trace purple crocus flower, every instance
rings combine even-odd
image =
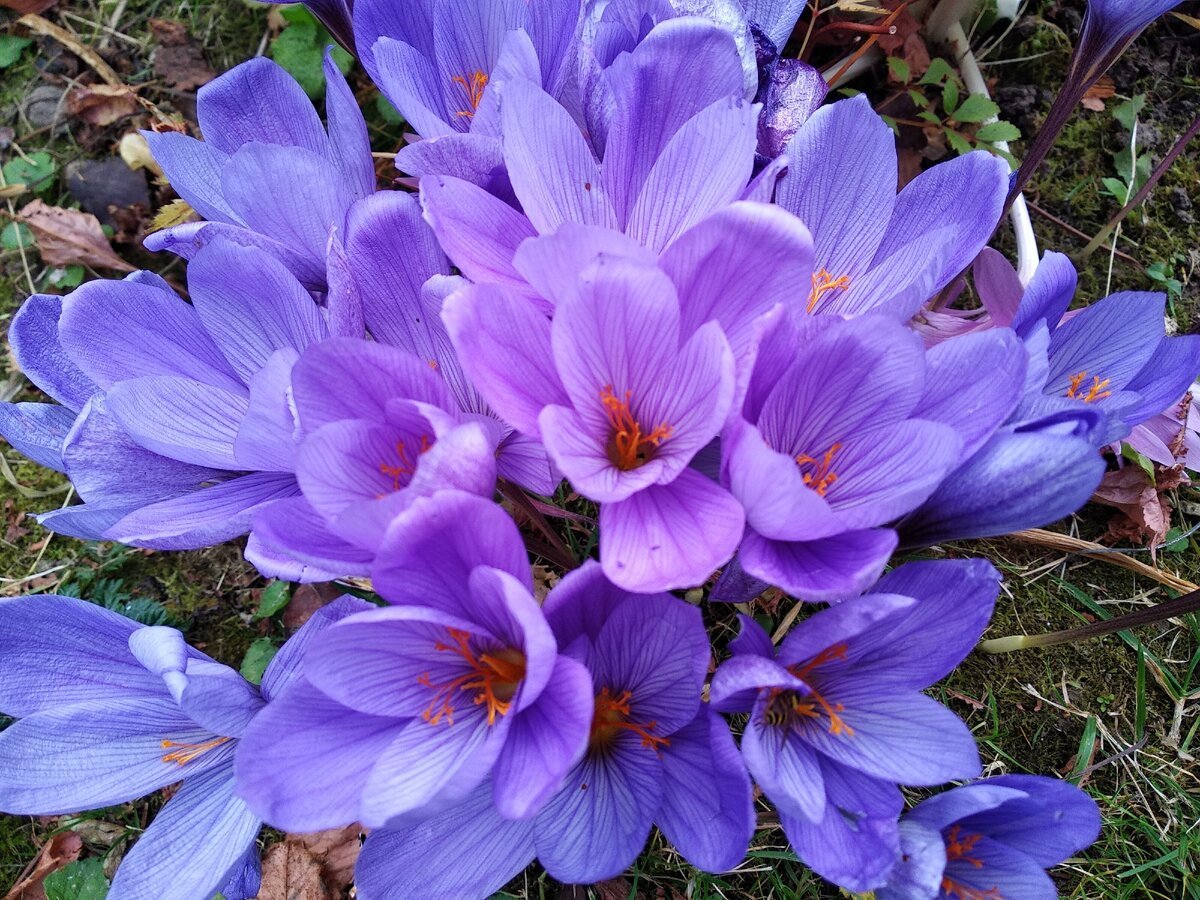
[[[256,839],[262,823],[234,793],[233,763],[236,746],[251,719],[294,678],[305,646],[315,633],[367,603],[346,596],[316,613],[267,666],[260,688],[186,644],[181,634],[172,628],[142,626],[103,608],[71,597],[30,596],[0,602],[0,709],[19,720],[0,733],[0,810],[17,815],[54,815],[74,813],[128,802],[176,783],[183,782],[119,866],[108,897],[118,900],[187,900],[220,892],[229,900],[245,900],[259,893],[259,857]]]
[[[653,823],[690,863],[706,871],[724,871],[744,857],[754,825],[749,780],[726,724],[699,700],[709,661],[708,642],[698,610],[667,594],[632,595],[612,585],[594,561],[563,578],[546,599],[545,612],[563,651],[588,665],[596,701],[586,752],[536,819],[508,822],[495,812],[491,785],[484,783],[462,804],[418,825],[384,829],[369,836],[356,870],[356,885],[365,900],[419,893],[466,900],[488,897],[536,858],[554,879],[570,883],[592,883],[623,873],[642,850]],[[478,847],[470,867],[446,865],[445,846]]]
[[[954,351],[926,354],[916,334],[886,317],[870,315],[848,320],[820,315],[798,327],[781,320],[762,342],[741,415],[733,419],[722,434],[722,481],[745,508],[747,527],[737,561],[744,572],[810,601],[833,601],[861,592],[878,578],[897,543],[896,533],[885,526],[920,505],[961,461],[995,430],[1016,404],[1022,384],[1023,353],[1018,340],[996,333]],[[964,391],[963,385],[977,382],[981,371],[988,372],[988,392]],[[742,599],[723,591],[723,599]]]
[[[346,618],[314,641],[306,657],[303,677],[249,727],[237,760],[239,795],[271,824],[297,832],[361,822],[375,828],[403,815],[412,821],[463,800],[491,773],[498,810],[514,820],[536,814],[583,752],[593,711],[591,680],[583,665],[563,655],[535,599],[528,558],[516,527],[499,506],[467,493],[447,491],[417,501],[393,522],[380,549],[373,575],[375,589],[394,605]]]
[[[88,282],[63,299],[34,295],[16,316],[9,333],[22,367],[33,381],[70,413],[6,404],[0,413],[0,429],[68,474],[84,503],[42,515],[41,522],[55,531],[87,539],[103,538],[163,549],[188,549],[216,544],[245,532],[255,509],[298,492],[292,471],[293,437],[286,420],[289,369],[300,351],[330,335],[322,310],[285,266],[263,251],[218,239],[199,253],[189,267],[190,304],[177,296],[160,277],[140,272],[123,281]],[[74,420],[56,451],[54,443],[69,417]]]
[[[325,60],[327,130],[303,90],[284,69],[264,57],[241,64],[199,90],[196,113],[205,140],[199,141],[178,133],[145,133],[153,154],[177,193],[206,221],[173,226],[148,236],[144,244],[150,250],[169,250],[188,259],[217,236],[266,250],[284,263],[308,288],[326,289],[326,248],[331,232],[342,230],[351,204],[375,191],[376,181],[365,122],[345,78],[329,58]]]
[[[1055,900],[1058,890],[1044,870],[1057,865],[1094,842],[1100,831],[1100,814],[1095,802],[1079,788],[1053,778],[1024,775],[1007,775],[989,778],[958,787],[922,801],[901,820],[901,841],[905,854],[889,876],[887,884],[874,892],[877,900],[917,900],[1016,897],[1031,900]]]
[[[459,489],[490,498],[496,478],[495,452],[501,431],[492,418],[462,416],[446,385],[426,361],[390,346],[359,339],[337,338],[312,347],[299,358],[292,372],[291,398],[300,434],[295,452],[295,474],[303,495],[262,508],[253,521],[254,544],[247,556],[268,574],[274,574],[271,559],[299,560],[320,570],[367,576],[393,519],[417,498],[445,489]],[[265,547],[266,559],[258,558]]]
[[[883,577],[872,592],[818,613],[795,627],[776,652],[764,630],[743,615],[741,633],[731,645],[735,655],[716,670],[709,692],[714,708],[725,712],[750,712],[741,747],[752,776],[778,809],[784,830],[800,858],[820,875],[858,893],[880,886],[900,853],[897,819],[904,803],[896,785],[934,785],[979,774],[979,757],[969,730],[954,714],[919,691],[948,674],[970,651],[986,627],[999,587],[999,573],[984,560],[909,563]]]
[[[665,20],[607,71],[607,85],[612,94],[611,119],[606,135],[583,134],[570,112],[532,80],[510,80],[501,89],[500,116],[503,138],[503,161],[522,212],[481,188],[455,177],[423,177],[421,188],[427,215],[450,259],[472,280],[525,285],[525,280],[512,261],[525,238],[555,233],[566,223],[619,232],[658,254],[705,217],[746,195],[754,166],[755,109],[743,99],[743,73],[734,42],[727,32],[704,20],[688,17]]]
[[[362,323],[376,341],[396,347],[424,361],[444,381],[460,410],[469,417],[485,417],[488,430],[501,432],[494,462],[499,476],[537,494],[551,495],[562,478],[551,470],[544,447],[500,420],[465,374],[439,314],[445,297],[466,283],[461,277],[450,277],[451,265],[424,220],[416,196],[401,191],[379,192],[355,206],[348,217],[345,239],[331,250],[330,306],[361,310]]]
[[[657,591],[699,584],[733,553],[742,531],[742,510],[733,495],[688,465],[699,451],[716,437],[730,409],[735,388],[734,359],[727,339],[716,321],[692,324],[685,318],[673,284],[660,269],[617,258],[602,257],[586,270],[573,294],[559,299],[553,323],[517,292],[499,285],[472,285],[447,300],[444,315],[464,366],[491,405],[519,430],[543,441],[555,465],[579,492],[600,503],[600,555],[606,576],[628,590]],[[510,363],[519,347],[519,365]]]
[[[815,266],[807,302],[808,312],[853,315],[878,309],[906,321],[972,261],[988,241],[999,220],[1008,186],[1008,166],[1000,159],[980,150],[932,167],[896,194],[896,153],[893,132],[873,110],[864,95],[820,108],[805,122],[787,144],[788,170],[777,187],[776,202],[803,220],[813,234]]]

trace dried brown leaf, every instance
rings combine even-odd
[[[155,74],[170,86],[182,91],[194,90],[215,78],[216,74],[204,58],[201,46],[187,31],[182,23],[160,19],[151,19],[149,25],[158,45],[155,50],[153,64]]]
[[[323,879],[327,887],[336,895],[353,882],[355,865],[361,850],[360,836],[365,831],[358,823],[341,828],[308,834],[289,835],[289,840],[293,840],[303,845],[321,866]]]
[[[64,831],[55,835],[44,845],[35,861],[5,896],[3,900],[32,900],[36,895],[45,896],[40,886],[45,877],[78,859],[83,848],[83,839],[73,831]]]
[[[1089,88],[1082,99],[1082,105],[1089,110],[1099,112],[1103,111],[1105,107],[1105,100],[1114,96],[1116,91],[1115,83],[1109,75],[1104,75]]]
[[[127,272],[135,269],[114,253],[96,217],[80,211],[49,206],[40,200],[34,200],[21,209],[17,218],[26,223],[36,236],[40,256],[48,265],[65,265],[78,264]]]
[[[0,0],[0,7],[3,7],[15,10],[19,15],[32,14],[38,14],[50,8],[55,4],[56,0]]]
[[[76,84],[65,96],[65,109],[72,116],[92,125],[104,127],[133,114],[138,110],[138,103],[132,90],[128,87],[103,84],[86,85]]]
[[[320,863],[304,845],[290,838],[271,848],[262,860],[262,881],[257,900],[330,900],[330,894],[323,881]]]

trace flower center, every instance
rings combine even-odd
[[[456,75],[451,77],[452,82],[461,86],[465,92],[470,108],[457,111],[455,116],[468,118],[472,118],[477,110],[490,77],[484,72],[478,70],[467,76]]]
[[[222,736],[206,742],[198,743],[177,742],[165,739],[160,743],[163,749],[176,748],[162,757],[162,762],[175,763],[182,766],[196,759],[215,748],[229,742],[233,738]]]
[[[672,433],[672,427],[664,422],[645,435],[630,409],[631,392],[626,391],[623,399],[616,397],[611,384],[605,386],[599,395],[612,430],[607,450],[610,461],[620,470],[628,471],[639,467],[651,459],[663,440],[668,439]]]
[[[1065,397],[1081,400],[1086,403],[1091,403],[1111,396],[1113,391],[1104,389],[1110,384],[1110,379],[1102,379],[1098,376],[1093,376],[1091,385],[1084,389],[1084,383],[1088,374],[1086,370],[1077,373],[1070,378],[1070,384]]]
[[[969,855],[975,846],[982,838],[981,834],[960,835],[960,825],[955,824],[944,837],[946,846],[947,862],[962,861],[977,869],[984,868],[982,861]],[[941,888],[948,898],[959,898],[959,900],[1003,900],[998,888],[994,887],[984,890],[977,889],[944,876],[941,883]]]
[[[830,486],[837,481],[839,476],[831,471],[833,459],[842,447],[842,443],[834,443],[820,461],[806,454],[800,454],[795,457],[796,462],[802,469],[809,467],[807,471],[803,471],[803,480],[804,484],[817,492],[820,496],[824,497]]]
[[[639,724],[630,721],[630,705],[631,693],[626,691],[614,696],[608,687],[604,687],[595,699],[595,709],[590,734],[589,743],[590,749],[597,750],[607,747],[621,730],[633,732],[640,737],[642,746],[652,749],[661,757],[661,748],[670,745],[670,739],[652,734],[652,730],[658,726],[656,721]]]
[[[846,290],[850,285],[850,277],[843,275],[835,278],[826,268],[822,267],[811,275],[812,288],[807,303],[807,312],[812,313],[817,305],[827,293]]]
[[[804,695],[797,691],[781,688],[770,688],[767,704],[763,716],[764,723],[773,726],[784,726],[806,719],[819,720],[823,715],[828,718],[830,734],[854,737],[854,729],[845,722],[839,714],[845,710],[841,703],[830,703],[807,677],[819,667],[835,660],[844,660],[849,646],[844,642],[827,648],[803,665],[789,666],[788,671],[795,676],[806,681],[810,693]]]
[[[416,471],[417,460],[413,458],[404,441],[398,440],[395,445],[396,463],[385,461],[379,463],[379,469],[382,474],[391,478],[393,490],[399,490],[409,482]],[[417,455],[425,454],[433,445],[430,436],[426,434],[421,436]]]
[[[427,672],[418,677],[418,682],[434,691],[430,704],[422,715],[424,721],[435,726],[444,720],[449,726],[454,724],[454,702],[456,695],[461,694],[471,697],[474,705],[486,705],[488,726],[494,725],[498,716],[506,715],[511,707],[511,702],[526,673],[526,658],[519,650],[508,648],[492,653],[479,654],[470,647],[470,633],[459,629],[447,628],[451,643],[439,641],[434,644],[435,651],[450,653],[461,658],[470,667],[465,673],[444,683],[434,683]]]

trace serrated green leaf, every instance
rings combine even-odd
[[[291,586],[288,582],[276,580],[270,583],[262,592],[258,608],[253,617],[259,619],[266,619],[284,609],[288,604],[291,598]]]
[[[97,857],[83,860],[78,860],[47,876],[43,882],[43,886],[47,900],[105,900],[109,890],[109,883],[103,872],[103,861]]]
[[[14,64],[20,57],[23,50],[32,43],[33,39],[11,35],[0,35],[0,69],[6,68]]]
[[[0,248],[7,250],[31,249],[34,245],[33,233],[24,222],[9,222],[0,232]]]
[[[53,180],[58,168],[50,153],[43,151],[38,151],[23,157],[17,156],[6,162],[1,170],[6,184],[24,183],[31,191],[43,192],[53,186]]]
[[[890,76],[898,82],[907,84],[911,77],[911,69],[908,63],[902,57],[887,57],[887,62]]]
[[[960,155],[970,152],[973,148],[971,142],[965,137],[959,133],[951,129],[946,129],[945,133],[948,143],[953,150]]]
[[[996,103],[983,94],[971,94],[962,101],[955,111],[953,117],[956,121],[964,123],[980,123],[999,114],[999,108]]]
[[[917,114],[919,118],[932,124],[939,125],[942,123],[941,118],[935,113],[928,110],[924,110]]]
[[[976,139],[989,142],[1004,141],[1013,141],[1020,138],[1022,132],[1014,125],[1005,121],[997,121],[982,126],[976,133]]]
[[[244,678],[256,685],[260,685],[265,669],[275,655],[278,649],[271,639],[266,637],[257,639],[251,644],[246,653],[240,668],[240,672]]]
[[[911,89],[907,91],[909,99],[919,108],[927,108],[930,104],[930,100],[924,94],[924,93],[916,89]]]
[[[949,77],[953,78],[953,70],[948,61],[943,58],[939,57],[932,60],[930,65],[925,74],[917,84],[924,85],[940,84]]]
[[[960,92],[958,84],[956,80],[952,78],[947,80],[943,88],[943,108],[947,114],[953,113],[957,109],[960,99]]]

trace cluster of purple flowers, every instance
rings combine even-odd
[[[342,596],[290,638],[256,687],[161,627],[142,627],[79,600],[38,596],[0,602],[0,711],[19,720],[0,734],[0,810],[47,815],[104,807],[183,782],[119,869],[112,900],[255,896],[260,824],[303,832],[362,822],[370,831],[355,876],[361,898],[487,897],[536,859],[558,881],[587,884],[624,872],[656,827],[693,866],[723,872],[743,860],[755,828],[754,782],[773,805],[798,857],[837,886],[886,898],[1054,896],[1044,871],[1095,840],[1099,812],[1074,786],[1028,775],[983,779],[970,730],[924,691],[963,661],[987,626],[1001,579],[985,560],[910,562],[887,571],[895,550],[1043,525],[1079,508],[1100,482],[1105,445],[1157,436],[1200,370],[1200,337],[1165,337],[1161,296],[1119,293],[1074,312],[1075,271],[1051,252],[1027,285],[986,246],[1010,191],[1007,164],[981,150],[934,167],[897,193],[893,134],[862,97],[828,103],[818,73],[779,54],[805,4],[796,0],[425,0],[310,4],[419,134],[396,158],[419,191],[378,190],[366,128],[344,77],[329,63],[325,122],[282,68],[259,58],[202,88],[197,112],[205,137],[148,136],[172,186],[203,219],[155,234],[147,244],[188,259],[188,301],[150,272],[26,301],[9,334],[22,371],[55,402],[0,404],[0,433],[30,458],[67,474],[82,502],[39,517],[55,532],[169,550],[203,547],[247,534],[246,557],[265,575],[303,582],[369,576],[379,604]],[[701,610],[670,592],[706,586],[711,600],[746,602],[770,586],[825,607],[775,641],[748,615],[716,667]],[[574,560],[543,601],[536,600],[529,549],[509,510],[554,511],[594,527],[598,559]],[[973,262],[981,310],[925,309]],[[907,811],[900,789],[970,780]]]

